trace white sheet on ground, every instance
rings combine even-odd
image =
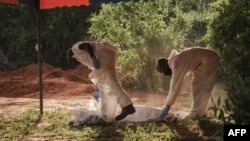
[[[133,114],[128,116],[122,120],[117,122],[129,123],[144,122],[153,122],[162,121],[170,123],[175,121],[178,120],[184,119],[188,114],[187,112],[181,112],[183,111],[175,112],[171,112],[162,119],[159,118],[161,112],[160,108],[151,107],[139,105],[134,105],[136,112]],[[72,118],[71,122],[73,122],[73,126],[77,126],[81,124],[90,125],[94,125],[102,123],[103,121],[100,117],[100,112],[98,108],[98,104],[97,104],[93,102],[95,101],[91,100],[88,106],[82,107],[84,106],[79,106],[71,108],[70,110],[72,114]],[[117,115],[121,112],[121,108],[117,108]]]

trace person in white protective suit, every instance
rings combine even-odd
[[[75,43],[72,48],[68,51],[68,55],[72,55],[70,59],[74,58],[81,63],[87,66],[87,67],[93,71],[89,75],[90,80],[96,85],[99,91],[100,95],[100,107],[101,115],[100,115],[102,119],[108,122],[114,121],[118,121],[124,119],[128,115],[135,113],[135,109],[131,100],[129,96],[118,82],[116,71],[116,66],[118,55],[118,48],[107,42],[96,42],[80,41]],[[122,109],[121,113],[115,117],[117,107],[118,103]]]
[[[206,115],[207,106],[209,101],[214,84],[216,80],[216,76],[217,70],[219,66],[219,56],[213,51],[208,49],[196,47],[197,48],[192,48],[186,49],[180,52],[173,50],[168,58],[169,59],[162,58],[157,60],[157,64],[156,68],[158,72],[162,73],[167,76],[171,75],[170,88],[169,93],[167,97],[166,104],[165,108],[161,111],[161,118],[167,115],[172,105],[174,104],[178,94],[179,94],[184,78],[188,74],[192,76],[192,79],[190,84],[191,88],[192,100],[192,106],[190,111],[189,116],[194,117],[201,117]]]

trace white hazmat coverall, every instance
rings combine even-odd
[[[213,51],[208,49],[202,48],[189,48],[178,53],[176,50],[173,50],[168,58],[168,62],[169,66],[172,70],[172,77],[170,83],[170,87],[169,94],[167,98],[166,105],[173,105],[180,91],[184,78],[187,74],[191,74],[192,78],[191,83],[192,105],[191,111],[190,112],[190,116],[195,117],[200,117],[206,115],[207,106],[209,101],[214,84],[216,80],[216,74],[219,64],[219,56]]]
[[[72,52],[74,53],[73,58],[75,58],[81,63],[85,65],[90,69],[93,71],[89,74],[89,76],[90,80],[96,85],[99,90],[100,96],[100,107],[101,115],[100,115],[105,121],[109,122],[113,120],[115,116],[116,112],[117,104],[119,104],[121,108],[123,108],[131,104],[132,104],[132,102],[129,96],[123,89],[119,83],[117,78],[116,69],[116,64],[118,56],[118,48],[107,42],[88,42],[92,47],[95,57],[99,60],[100,64],[101,65],[99,69],[95,69],[91,61],[91,59],[88,53],[84,50],[80,50],[79,47],[80,44],[84,43],[83,40],[82,42],[78,42],[74,44],[72,48]]]

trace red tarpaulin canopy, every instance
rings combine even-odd
[[[40,0],[40,1],[39,5],[40,3],[39,9],[50,9],[56,7],[61,7],[66,6],[70,7],[73,6],[77,6],[86,5],[86,6],[90,5],[90,0]],[[34,6],[35,7],[37,2],[37,5],[39,1],[37,0],[0,0],[1,3],[6,3],[15,4],[22,3],[30,6]]]
[[[38,53],[38,64],[39,83],[39,87],[40,105],[40,114],[43,114],[43,98],[42,75],[42,69],[41,54],[40,35],[40,10],[43,9],[51,9],[57,7],[61,7],[65,6],[69,7],[74,6],[79,6],[83,5],[88,6],[91,4],[99,3],[118,2],[123,1],[127,2],[131,0],[0,0],[0,3],[16,4],[20,4],[21,3],[35,8],[36,10],[37,29],[37,35]]]
[[[61,7],[65,6],[69,7],[74,6],[79,6],[83,5],[88,6],[91,4],[100,3],[118,2],[123,1],[127,2],[131,0],[0,0],[0,3],[5,3],[16,4],[21,3],[38,8],[39,9],[51,9],[57,7]],[[39,7],[38,5],[39,3]]]
[[[77,6],[86,5],[86,6],[90,5],[90,0],[40,0],[40,9],[50,9],[56,7],[61,7],[66,6],[70,7],[73,6]]]

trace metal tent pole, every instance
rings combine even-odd
[[[40,107],[40,113],[42,116],[43,112],[43,90],[42,75],[42,58],[41,47],[40,38],[41,40],[40,35],[40,0],[38,0],[35,8],[36,10],[36,14],[37,30],[37,36],[38,52],[38,66],[39,82],[39,91]]]

